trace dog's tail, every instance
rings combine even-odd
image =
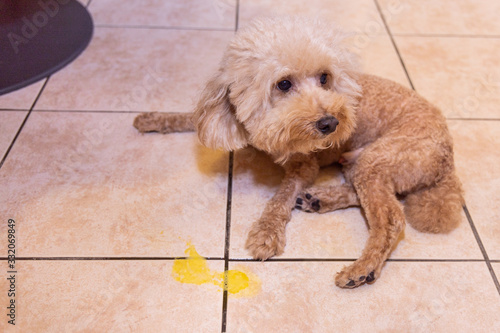
[[[175,132],[188,132],[197,130],[192,120],[193,113],[167,113],[149,112],[147,113],[143,113],[139,115],[134,119],[133,125],[140,133],[151,132],[158,132],[163,134]]]
[[[419,231],[431,233],[447,233],[454,229],[460,222],[462,217],[461,213],[464,202],[463,193],[460,181],[453,171],[452,171],[435,184],[429,187],[424,188],[408,195],[405,201],[405,213],[407,221],[410,225]]]

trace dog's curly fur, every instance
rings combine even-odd
[[[336,275],[336,286],[350,288],[376,281],[407,220],[416,230],[433,233],[448,232],[458,225],[464,201],[461,186],[454,169],[452,141],[444,118],[439,110],[413,91],[385,79],[356,72],[352,54],[343,45],[344,34],[324,22],[294,17],[257,19],[248,27],[238,32],[226,50],[219,71],[208,83],[200,98],[193,115],[143,114],[135,118],[134,125],[141,132],[156,131],[165,132],[197,130],[201,142],[208,147],[235,150],[250,145],[271,155],[286,171],[279,190],[267,205],[260,219],[251,226],[246,246],[255,258],[264,260],[283,253],[285,245],[285,226],[289,222],[292,208],[322,213],[353,206],[362,206],[370,229],[369,239],[359,259]],[[347,184],[328,187],[311,187],[320,167],[340,161]],[[406,196],[403,204],[398,200],[397,195]]]

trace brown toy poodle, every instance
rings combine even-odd
[[[283,253],[285,246],[285,228],[291,217],[292,209],[323,213],[352,206],[362,206],[370,229],[368,240],[360,258],[336,275],[336,285],[345,289],[376,281],[407,220],[416,230],[433,233],[448,232],[458,225],[464,201],[460,182],[455,174],[452,139],[448,131],[445,119],[439,110],[413,91],[385,79],[356,72],[352,55],[343,44],[343,34],[322,21],[292,17],[260,19],[238,32],[228,46],[218,71],[205,87],[193,114],[173,114],[149,113],[138,115],[133,124],[141,132],[157,131],[162,133],[197,130],[201,142],[208,147],[232,151],[249,145],[267,153],[285,169],[285,176],[278,191],[268,203],[260,219],[251,227],[246,245],[254,258],[264,260]],[[346,184],[327,187],[311,187],[320,167],[336,162],[342,163]],[[396,195],[405,197],[402,204]]]

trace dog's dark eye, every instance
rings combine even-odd
[[[277,86],[279,90],[286,92],[292,87],[292,83],[288,80],[283,80],[279,82],[278,82]]]
[[[328,75],[325,73],[323,73],[320,78],[320,83],[323,85],[327,83],[327,81]]]

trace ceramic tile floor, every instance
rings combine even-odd
[[[500,332],[500,154],[500,42],[499,5],[497,0],[352,0],[269,1],[259,0],[127,0],[82,0],[95,19],[95,35],[88,49],[68,67],[31,86],[0,97],[0,249],[0,332],[481,332]],[[408,227],[377,283],[352,290],[337,289],[332,282],[336,272],[359,256],[368,234],[360,209],[351,209],[320,215],[295,212],[287,230],[288,244],[284,255],[265,262],[252,261],[244,247],[247,232],[280,182],[282,171],[262,154],[248,148],[230,155],[200,147],[195,134],[139,135],[131,125],[135,116],[142,111],[189,112],[205,80],[216,69],[225,45],[238,27],[244,26],[255,16],[272,13],[323,16],[356,33],[348,40],[359,57],[364,71],[390,78],[416,90],[442,108],[454,137],[457,169],[466,190],[466,206],[460,227],[449,235],[424,235]],[[201,285],[177,282],[173,273],[177,257],[184,257],[190,243],[207,261],[207,270],[214,274],[228,269],[246,272],[255,287],[252,292],[229,293],[210,283]],[[16,244],[16,327],[7,324],[8,288],[7,238],[9,218],[15,220]],[[338,167],[325,168],[317,182],[341,181]]]

